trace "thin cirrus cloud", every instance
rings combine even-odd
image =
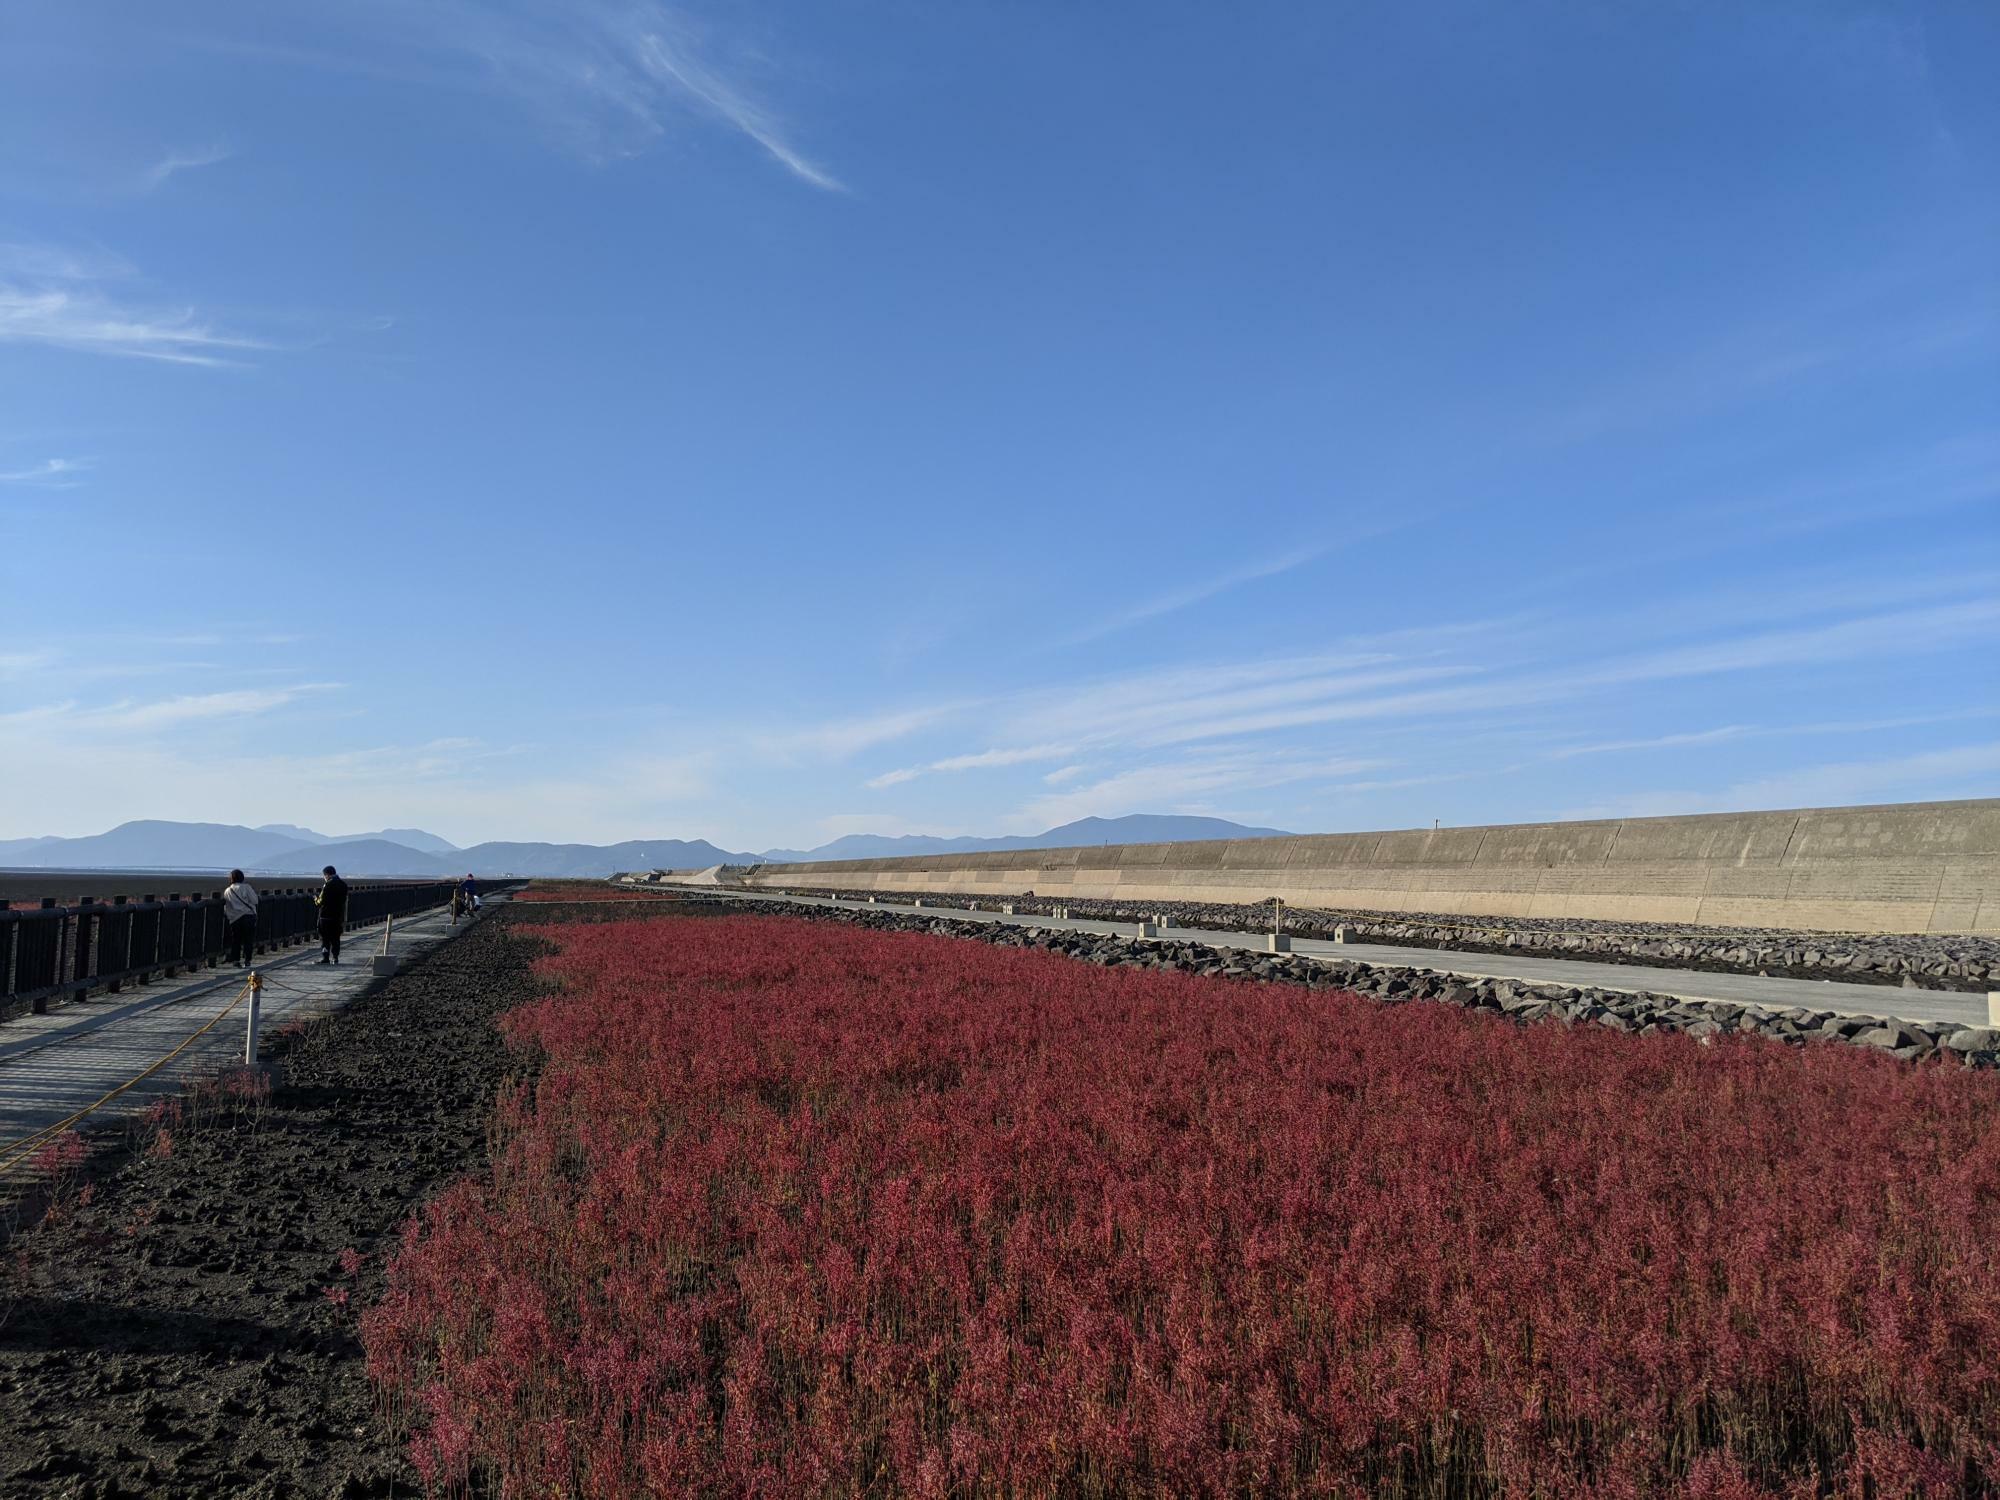
[[[0,245],[0,343],[31,344],[99,355],[195,366],[238,364],[243,353],[269,347],[256,340],[218,328],[191,307],[164,309],[143,307],[115,296],[110,285],[131,274],[122,262],[45,246]]]
[[[1301,783],[1333,781],[1389,766],[1392,762],[1371,758],[1312,756],[1245,752],[1130,768],[1074,788],[1042,794],[1031,801],[1010,819],[1015,827],[1032,832],[1092,815],[1109,816],[1166,806],[1184,807],[1192,801]]]
[[[1599,692],[1666,680],[1818,665],[1886,656],[1921,655],[1991,639],[2000,629],[2000,601],[1974,600],[1927,608],[1884,612],[1825,624],[1745,635],[1721,641],[1632,655],[1587,665],[1515,674],[1490,674],[1468,668],[1473,680],[1449,686],[1380,695],[1354,695],[1331,701],[1305,701],[1260,711],[1233,713],[1201,712],[1214,705],[1190,705],[1191,712],[1148,733],[1145,743],[1164,746],[1353,721],[1429,717],[1549,705]]]
[[[943,773],[1000,767],[1058,759],[1074,753],[1076,747],[1067,745],[1033,745],[1007,748],[997,748],[942,758],[920,767],[902,768],[883,773],[867,781],[867,787],[879,789],[907,782],[927,773]]]
[[[1043,791],[1016,814],[1020,826],[1136,807],[1148,796],[1167,804],[1285,782],[1328,780],[1359,768],[1309,754],[1313,744],[1354,760],[1356,734],[1417,736],[1411,744],[1435,747],[1440,726],[1456,724],[1468,734],[1497,712],[1528,733],[1550,710],[1670,680],[1826,669],[1870,659],[1915,660],[1982,645],[2000,636],[2000,604],[1978,596],[1827,616],[1823,601],[1801,601],[1805,621],[1763,621],[1715,638],[1692,642],[1636,642],[1623,652],[1566,659],[1546,651],[1548,640],[1496,631],[1466,638],[1503,659],[1482,661],[1436,639],[1356,643],[1351,651],[1164,669],[1063,685],[990,702],[964,716],[986,747],[885,771],[868,784],[879,790],[933,773],[1052,763]],[[1762,737],[1857,734],[1983,714],[1981,709],[1948,714],[1764,726],[1749,723],[1560,746],[1536,758],[1556,761],[1657,748],[1691,748]],[[1421,783],[1405,779],[1344,783],[1351,791]],[[1412,773],[1426,780],[1457,772],[1423,768]]]
[[[519,0],[436,0],[418,7],[375,1],[350,8],[335,23],[367,32],[353,54],[285,48],[277,54],[295,63],[377,72],[384,40],[440,72],[443,81],[497,92],[527,107],[588,156],[603,160],[632,155],[671,132],[680,117],[704,118],[740,134],[799,182],[832,194],[848,191],[840,180],[799,146],[779,113],[746,80],[752,71],[769,71],[762,61],[719,61],[719,42],[682,9],[659,3],[606,3],[584,0],[553,7]]]
[[[1291,553],[1229,571],[1202,582],[1160,596],[1106,618],[1063,639],[1065,645],[1084,644],[1149,621],[1183,610],[1245,585],[1283,575],[1318,560],[1331,550],[1327,545]]]
[[[196,723],[261,715],[339,686],[333,683],[301,683],[273,689],[239,689],[200,694],[185,694],[147,701],[124,700],[97,707],[85,707],[71,700],[0,714],[0,733],[10,730],[38,733],[60,728],[66,732],[99,732],[109,734],[150,733]]]
[[[1910,794],[1983,796],[1989,794],[1995,774],[2000,774],[2000,742],[1985,742],[1877,759],[1831,763],[1733,783],[1719,792],[1671,791],[1637,792],[1560,812],[1561,817],[1663,816],[1690,813],[1733,811],[1766,807],[1835,806],[1902,797]]]
[[[1720,744],[1752,738],[1860,735],[1904,728],[2000,716],[2000,708],[1980,708],[1944,714],[1914,715],[1879,719],[1772,726],[1731,725],[1700,731],[1679,732],[1650,737],[1593,743],[1563,747],[1553,752],[1550,758],[1560,760],[1592,755],[1622,753]]]
[[[651,76],[681,90],[688,99],[710,115],[742,132],[797,178],[822,191],[845,192],[845,185],[790,144],[775,117],[694,55],[690,50],[657,32],[647,32],[636,51],[641,65]]]
[[[871,747],[901,739],[942,722],[962,709],[959,704],[938,704],[831,721],[802,727],[757,733],[749,737],[752,748],[769,758],[788,763],[799,759],[840,760]]]
[[[143,174],[143,185],[148,191],[158,189],[177,173],[218,164],[229,159],[233,153],[219,146],[187,150],[171,150]]]
[[[88,467],[88,460],[52,458],[24,469],[0,471],[0,484],[26,485],[38,488],[65,489],[77,487],[78,481],[75,476]]]

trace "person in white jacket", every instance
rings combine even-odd
[[[248,968],[254,949],[258,894],[245,878],[244,872],[239,869],[230,871],[230,882],[222,895],[228,949],[227,961],[243,968]]]

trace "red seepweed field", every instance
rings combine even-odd
[[[517,1495],[1698,1495],[1990,1493],[2000,1472],[2000,1076],[1857,1053],[1514,1024],[1444,1006],[1385,1007],[1332,992],[1123,971],[950,939],[749,915],[555,928],[557,992],[508,1016],[511,1040],[546,1054],[537,1084],[503,1101],[488,1180],[462,1182],[424,1211],[364,1325],[371,1366],[435,1490],[479,1484]]]

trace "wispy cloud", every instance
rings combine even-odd
[[[1777,726],[1729,725],[1701,731],[1677,732],[1657,736],[1568,746],[1554,751],[1551,758],[1559,760],[1583,756],[1721,744],[1745,739],[1862,734],[2000,716],[2000,708],[1967,710],[1953,713],[1905,716],[1882,719],[1826,722]]]
[[[662,28],[643,31],[635,52],[642,67],[654,78],[679,89],[709,114],[742,132],[794,176],[823,191],[845,192],[844,185],[789,143],[776,116],[707,64],[683,41],[669,37]],[[655,27],[666,18],[655,10]]]
[[[1535,625],[1343,643],[1322,653],[1161,669],[1076,682],[969,705],[952,722],[980,735],[975,748],[884,769],[867,784],[876,790],[899,787],[926,775],[1047,763],[1054,768],[1014,820],[1024,829],[1088,812],[1130,811],[1153,799],[1193,798],[1307,776],[1304,767],[1404,758],[1441,734],[1480,736],[1489,747],[1527,735],[1504,756],[1487,756],[1477,774],[1502,774],[1533,764],[1657,748],[1692,748],[1754,738],[1860,733],[1958,716],[1952,714],[1767,725],[1740,723],[1598,739],[1550,748],[1545,719],[1558,706],[1578,705],[1601,715],[1604,704],[1677,680],[1825,670],[1868,660],[1918,661],[2000,640],[2000,604],[1967,585],[1965,598],[1932,598],[1902,609],[1853,609],[1829,619],[1826,594],[1794,601],[1794,620],[1768,619],[1768,601],[1747,600],[1740,620],[1720,608],[1699,614],[1706,639],[1661,641],[1647,605],[1636,610],[1651,635],[1620,652],[1577,652],[1577,641],[1626,634],[1615,617],[1598,618],[1590,634]],[[1346,791],[1383,790],[1467,774],[1432,764],[1389,779],[1348,782]],[[897,729],[946,727],[937,719]]]
[[[753,734],[750,738],[752,748],[769,757],[784,761],[802,758],[837,761],[874,746],[898,740],[942,722],[960,710],[961,704],[947,703],[896,710]]]
[[[1167,812],[1196,810],[1188,806],[1189,801],[1307,782],[1332,782],[1386,766],[1390,762],[1374,759],[1246,752],[1133,767],[1077,787],[1034,797],[1009,820],[1020,831],[1033,832],[1088,816],[1116,816],[1138,811]]]
[[[1997,328],[1988,306],[1968,303],[1944,311],[1911,311],[1895,285],[1883,285],[1834,295],[1766,326],[1733,328],[1727,337],[1692,348],[1627,351],[1637,362],[1633,373],[1605,372],[1588,399],[1522,429],[1528,441],[1552,444],[1585,443],[1628,431],[1676,425],[1716,412],[1786,397],[1810,382],[1864,371],[1876,376],[1915,364],[1961,357],[1966,350],[1990,345]]]
[[[1606,666],[1593,680],[1607,682],[1641,681],[1933,651],[1943,647],[1989,636],[2000,626],[2000,600],[1980,599],[1916,609],[1890,611],[1818,625],[1748,635],[1642,655]]]
[[[149,190],[157,189],[179,172],[215,165],[230,158],[233,153],[219,146],[195,149],[171,150],[143,174],[144,186]]]
[[[1285,574],[1324,557],[1331,548],[1324,546],[1287,553],[1224,572],[1201,582],[1191,584],[1110,616],[1064,639],[1067,645],[1086,643],[1207,601],[1238,587]]]
[[[121,264],[52,247],[12,245],[0,248],[0,342],[35,344],[89,353],[186,365],[213,366],[234,363],[241,353],[267,347],[258,341],[217,328],[192,308],[145,308],[119,300],[106,289],[105,282],[126,274]]]
[[[133,275],[133,268],[129,262],[98,249],[85,249],[26,242],[0,242],[0,281],[18,280],[60,282],[94,281]]]
[[[1067,745],[1033,745],[1005,748],[997,748],[945,757],[922,766],[894,769],[866,781],[867,786],[878,789],[905,783],[927,773],[940,772],[944,773],[993,768],[1058,759],[1074,753],[1075,747]]]
[[[145,701],[127,699],[95,707],[67,700],[0,714],[0,730],[121,734],[150,734],[198,722],[258,716],[340,686],[332,683],[301,683],[274,689],[238,689],[199,694],[185,694]]]
[[[53,458],[25,469],[0,471],[0,484],[15,484],[54,489],[65,489],[77,487],[76,475],[89,466],[87,460]]]
[[[1468,666],[1461,669],[1471,680],[1445,687],[1381,694],[1300,692],[1295,701],[1252,712],[1218,712],[1215,700],[1184,705],[1183,712],[1139,737],[1141,743],[1160,746],[1367,720],[1450,716],[1573,700],[1594,693],[1666,680],[1838,663],[1871,658],[1926,655],[2000,635],[2000,601],[1976,600],[1922,609],[1886,612],[1791,630],[1771,631],[1546,670],[1499,673]]]
[[[83,352],[188,365],[215,366],[234,362],[229,354],[264,347],[257,342],[222,332],[201,320],[191,308],[167,312],[123,308],[100,294],[50,288],[34,289],[0,286],[0,342],[35,343]]]
[[[1669,734],[1646,738],[1629,739],[1564,747],[1553,752],[1551,758],[1560,760],[1583,756],[1639,751],[1726,742],[1758,732],[1753,726],[1721,726],[1710,730]]]
[[[1995,777],[2000,775],[2000,740],[1915,753],[1897,757],[1813,766],[1734,783],[1719,792],[1661,791],[1634,793],[1561,813],[1560,817],[1660,816],[1685,813],[1814,806],[1837,806],[1900,798],[1935,799],[1991,795]]]
[[[555,7],[526,0],[431,0],[418,7],[391,0],[362,0],[334,18],[333,24],[364,33],[349,46],[251,49],[279,61],[411,82],[401,70],[383,67],[384,42],[438,75],[437,83],[502,93],[550,123],[566,141],[595,159],[629,156],[670,133],[687,115],[707,119],[738,133],[797,180],[826,193],[847,191],[839,179],[796,143],[792,130],[750,80],[772,70],[766,58],[733,52],[682,8],[652,0],[569,0]]]

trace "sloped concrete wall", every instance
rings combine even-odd
[[[1578,918],[1866,932],[2000,933],[2000,799],[1878,806],[969,854],[758,867],[746,883],[761,887],[818,887],[883,893],[933,891],[989,896],[1026,893],[1108,899],[1252,902],[1276,895],[1296,904],[1377,911]]]

